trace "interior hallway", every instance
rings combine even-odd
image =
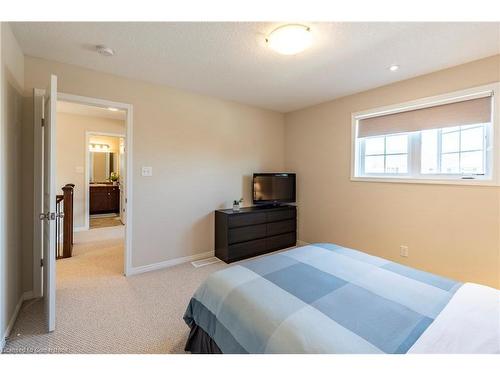
[[[43,299],[25,301],[3,352],[17,353],[149,353],[184,353],[183,349],[188,333],[188,328],[182,319],[188,301],[200,283],[211,273],[227,266],[221,262],[197,268],[188,263],[174,267],[129,277],[123,277],[124,225],[75,233],[73,258],[57,260],[57,301],[56,330],[50,334],[44,333]]]

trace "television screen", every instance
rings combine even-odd
[[[293,173],[255,173],[253,176],[253,204],[291,203],[295,202],[296,175]]]

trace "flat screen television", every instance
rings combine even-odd
[[[283,203],[294,203],[296,200],[296,177],[295,173],[253,173],[253,204],[258,205],[277,205]]]

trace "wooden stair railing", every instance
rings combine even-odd
[[[63,209],[63,205],[64,197],[63,195],[57,195],[56,198],[56,259],[62,258],[62,242],[60,236],[61,238],[61,224],[62,218],[61,213]]]
[[[74,184],[67,184],[62,188],[63,194],[56,197],[56,212],[57,210],[56,221],[56,259],[64,258],[68,258],[72,256],[73,240],[73,202]],[[62,242],[61,239],[61,226],[62,228]],[[60,223],[62,218],[62,224]]]

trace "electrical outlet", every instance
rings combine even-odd
[[[408,257],[409,252],[408,248],[409,247],[405,245],[401,245],[400,248],[400,256],[403,257]]]

